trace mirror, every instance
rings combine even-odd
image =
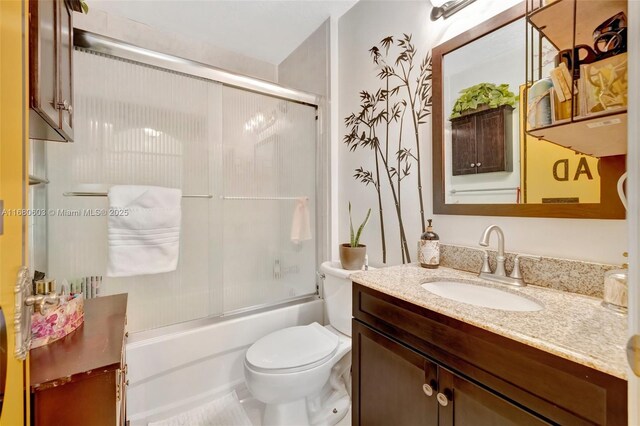
[[[625,169],[625,155],[596,158],[527,134],[524,130],[526,112],[528,71],[536,75],[547,75],[556,66],[555,61],[558,51],[547,39],[537,36],[525,19],[524,2],[433,49],[433,121],[434,212],[438,214],[603,218],[625,218],[625,212],[615,187]]]

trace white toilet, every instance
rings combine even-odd
[[[295,326],[273,332],[255,342],[247,351],[244,366],[246,383],[253,396],[266,404],[263,426],[304,425],[334,425],[344,417],[350,407],[350,394],[352,287],[348,276],[355,271],[341,270],[339,262],[324,262],[321,266],[321,271],[324,275],[324,294],[328,325],[324,326],[316,323],[305,326]]]

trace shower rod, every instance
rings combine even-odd
[[[309,197],[262,197],[242,196],[222,196],[221,199],[228,200],[293,200],[304,199],[308,200]]]
[[[63,195],[69,197],[106,197],[108,194],[105,192],[64,192]],[[181,196],[184,198],[213,198],[213,195],[209,194],[187,194]]]

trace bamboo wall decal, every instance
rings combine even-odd
[[[431,113],[431,82],[432,76],[431,57],[427,54],[420,62],[416,77],[414,61],[416,54],[416,49],[411,40],[411,35],[404,34],[395,41],[392,36],[386,37],[369,50],[373,61],[380,69],[378,76],[383,82],[383,88],[379,88],[376,92],[360,91],[360,109],[345,118],[345,123],[351,129],[344,139],[351,152],[360,149],[371,149],[375,157],[375,175],[361,166],[355,170],[354,178],[366,185],[372,184],[377,194],[384,264],[387,256],[380,172],[387,175],[388,187],[393,198],[399,227],[402,262],[411,262],[411,255],[408,247],[403,219],[401,186],[404,179],[410,175],[412,163],[417,165],[417,188],[419,203],[419,216],[423,231],[425,227],[424,202],[423,198],[420,143],[420,127]],[[415,139],[415,154],[402,143],[404,118],[408,111],[410,115]],[[399,51],[392,66],[389,62],[391,48]],[[391,123],[396,123],[398,128],[398,137],[391,134]],[[390,155],[391,144],[397,144],[394,162]],[[380,134],[384,133],[384,141],[377,137],[378,129],[381,125]],[[411,83],[415,80],[415,86]]]

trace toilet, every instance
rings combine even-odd
[[[324,262],[320,269],[324,276],[324,292],[327,326],[314,323],[308,325],[290,327],[273,332],[256,341],[247,351],[244,364],[245,380],[248,388],[256,399],[266,404],[263,420],[263,426],[301,425],[334,425],[346,415],[350,406],[350,395],[352,287],[348,276],[355,271],[342,270],[339,262]]]

